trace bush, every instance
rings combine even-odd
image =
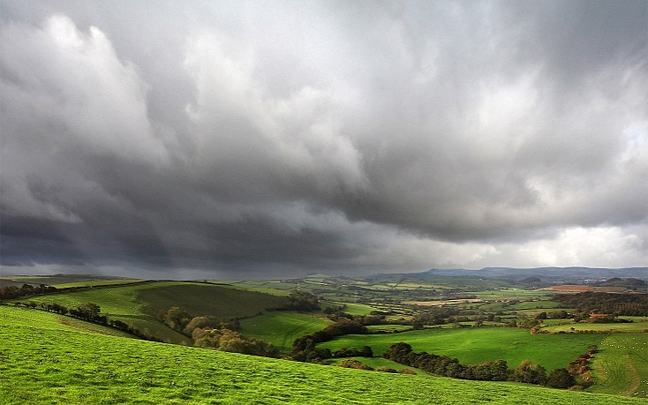
[[[359,361],[352,359],[346,359],[342,361],[341,361],[339,365],[341,367],[358,369],[365,370],[373,370],[373,368]]]

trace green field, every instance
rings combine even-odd
[[[286,296],[290,293],[290,291],[298,288],[301,284],[275,280],[248,280],[244,281],[238,280],[233,280],[231,281],[217,281],[220,283],[226,283],[241,289],[266,293]]]
[[[543,327],[542,330],[555,333],[556,332],[566,332],[592,330],[599,332],[643,332],[648,330],[648,321],[642,321],[644,322],[622,323],[586,323],[582,322],[576,323],[573,322],[568,324]]]
[[[134,285],[102,288],[50,295],[31,297],[23,301],[46,302],[55,302],[71,308],[86,302],[93,302],[100,305],[102,313],[112,319],[118,319],[133,325],[169,342],[190,344],[190,339],[156,320],[155,315],[159,310],[167,310],[173,306],[178,306],[195,316],[210,315],[220,318],[228,318],[250,316],[260,313],[266,308],[279,306],[285,304],[285,298],[276,296],[210,284],[183,282],[152,282]]]
[[[115,336],[136,339],[134,336],[119,330],[109,327],[87,322],[74,318],[46,312],[33,309],[29,310],[21,308],[12,308],[5,306],[0,306],[0,337],[4,335],[8,328],[18,325],[37,325],[37,330],[43,329],[52,331],[65,330],[95,334]],[[2,341],[0,341],[0,349],[5,350],[2,345]]]
[[[393,325],[390,324],[386,325],[370,325],[366,328],[372,333],[391,333],[403,331],[412,329],[412,325]]]
[[[60,289],[63,288],[93,287],[105,286],[109,286],[134,283],[144,281],[140,279],[118,279],[114,280],[97,280],[81,281],[61,283],[53,284],[53,286]]]
[[[596,384],[590,389],[594,392],[627,395],[648,398],[648,333],[624,333],[622,334],[603,335],[602,341],[598,344],[599,352],[594,355],[594,375]]]
[[[595,344],[600,340],[600,336],[585,334],[531,335],[528,330],[512,328],[495,327],[491,328],[432,329],[390,334],[368,335],[347,335],[318,345],[318,347],[337,350],[343,347],[352,348],[360,348],[365,345],[371,346],[376,357],[387,351],[393,343],[408,342],[416,352],[422,351],[457,358],[460,362],[468,364],[478,364],[486,361],[502,359],[508,362],[509,368],[513,368],[526,358],[550,371],[556,368],[566,367],[568,362],[586,352],[589,345]]]
[[[142,280],[135,279],[110,276],[80,274],[59,274],[55,275],[42,275],[28,276],[20,275],[4,276],[0,277],[0,285],[4,283],[17,285],[28,284],[36,285],[43,284],[56,287],[56,288],[75,287],[99,285],[128,283]]]
[[[463,294],[471,295],[475,295],[477,298],[485,300],[528,300],[536,298],[541,298],[553,295],[553,292],[542,290],[534,290],[515,288],[504,288],[506,289],[475,291],[467,291]]]
[[[290,349],[294,340],[300,337],[323,329],[333,322],[321,316],[292,312],[280,311],[274,312],[274,311],[242,320],[241,323],[242,328],[241,333],[246,337],[260,339],[271,343],[283,349]]]
[[[399,370],[409,369],[419,375],[427,375],[424,371],[411,367],[380,357],[374,357],[370,358],[364,357],[351,357],[348,359],[353,359],[373,368],[381,367],[385,367],[393,369],[398,371]],[[341,362],[345,360],[345,358],[335,358],[328,360],[329,364],[333,365],[337,365]]]
[[[265,404],[295,403],[310,404],[348,403],[363,404],[457,404],[478,403],[501,404],[524,404],[531,403],[589,405],[594,403],[607,404],[645,404],[644,400],[622,397],[555,390],[519,384],[454,380],[446,378],[373,372],[307,364],[109,336],[83,331],[60,324],[56,315],[34,310],[0,306],[0,359],[0,403],[7,405],[40,404],[246,404],[254,403]]]
[[[363,304],[349,303],[345,303],[345,307],[343,312],[353,315],[368,315],[377,309],[373,307],[368,305]]]

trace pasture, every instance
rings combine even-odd
[[[384,367],[390,368],[398,371],[408,369],[419,375],[427,375],[426,372],[416,368],[411,367],[380,357],[373,357],[369,358],[365,357],[351,357],[347,359],[352,359],[360,362],[368,366],[373,368]],[[339,365],[346,358],[335,358],[327,360],[327,362],[332,365]]]
[[[629,323],[593,323],[581,322],[577,323],[573,322],[565,324],[563,319],[563,324],[543,327],[542,329],[552,333],[561,332],[565,332],[567,333],[579,331],[595,331],[598,333],[625,332],[643,332],[648,330],[648,321],[640,321]]]
[[[524,329],[497,327],[484,327],[482,328],[463,328],[453,329],[445,328],[420,330],[400,333],[368,335],[346,335],[318,345],[318,347],[337,350],[343,347],[358,348],[367,345],[373,349],[374,355],[378,356],[387,351],[391,345],[400,342],[409,343],[416,352],[424,351],[459,359],[461,363],[476,364],[499,359],[506,360],[510,368],[514,368],[522,361],[527,359],[544,367],[549,371],[556,368],[566,367],[568,362],[586,352],[589,345],[595,344],[601,339],[597,335],[581,334],[547,335],[533,335]]]
[[[388,403],[450,404],[483,403],[496,404],[529,403],[587,405],[594,403],[617,404],[645,404],[644,400],[615,396],[581,393],[508,383],[465,381],[430,376],[393,374],[300,363],[102,335],[78,330],[59,323],[56,315],[34,310],[0,306],[0,328],[2,335],[0,350],[0,402],[6,405],[39,404],[163,404],[326,403],[383,404]]]
[[[619,333],[608,335],[597,335],[601,338],[598,344],[599,351],[594,355],[593,372],[596,384],[589,389],[593,392],[627,395],[637,397],[648,398],[648,333]]]
[[[103,315],[131,324],[164,340],[174,343],[191,344],[191,339],[171,329],[157,320],[154,315],[160,310],[167,310],[173,306],[178,306],[195,316],[204,315],[212,315],[219,318],[228,318],[250,316],[260,313],[269,307],[276,307],[286,303],[286,299],[282,297],[203,283],[175,282],[167,281],[124,286],[119,286],[32,297],[22,301],[45,302],[55,302],[70,308],[76,307],[85,302],[93,302],[99,305]]]
[[[112,276],[93,275],[83,274],[59,274],[55,275],[40,275],[30,276],[20,275],[4,276],[0,277],[0,285],[5,284],[17,285],[28,284],[36,285],[43,284],[59,288],[89,286],[111,284],[129,283],[139,281],[141,279],[135,279]]]
[[[285,350],[291,348],[294,340],[300,337],[323,329],[333,322],[321,316],[301,313],[280,311],[273,311],[241,320],[242,334],[248,338],[255,338],[269,342]]]
[[[59,289],[66,288],[92,287],[113,286],[134,283],[145,281],[140,279],[115,279],[113,280],[93,280],[81,281],[69,282],[53,284],[53,286]]]

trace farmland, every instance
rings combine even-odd
[[[83,287],[93,286],[112,285],[131,283],[143,280],[140,279],[126,278],[110,276],[94,275],[70,274],[67,275],[61,274],[60,275],[44,276],[20,276],[22,275],[0,277],[0,286],[4,284],[20,285],[24,283],[33,284],[44,284],[60,288]]]
[[[177,306],[192,317],[209,315],[219,319],[237,319],[238,326],[231,324],[245,338],[273,344],[280,350],[268,356],[283,356],[294,360],[338,364],[344,359],[330,358],[338,349],[370,346],[375,357],[352,357],[369,366],[401,370],[410,367],[381,358],[393,343],[408,342],[416,353],[422,351],[457,359],[462,364],[471,365],[506,359],[510,373],[526,358],[548,370],[564,368],[594,345],[601,346],[589,363],[594,384],[578,379],[576,388],[589,391],[648,398],[648,392],[642,384],[648,380],[645,355],[641,353],[642,346],[629,342],[618,344],[608,339],[643,339],[648,325],[647,316],[619,316],[617,320],[589,319],[588,313],[564,306],[565,300],[549,291],[502,281],[484,281],[474,277],[406,278],[402,276],[395,280],[390,277],[358,279],[317,275],[301,279],[216,282],[144,281],[110,278],[85,280],[79,275],[76,280],[64,280],[71,286],[80,289],[49,292],[20,298],[18,302],[45,309],[38,304],[55,302],[72,309],[88,302],[97,303],[109,320],[120,320],[136,327],[150,336],[172,343],[198,344],[183,327],[176,327],[156,315]],[[350,331],[332,335],[309,349],[331,349],[331,353],[319,357],[323,352],[304,352],[292,343],[341,323],[352,322],[363,324],[366,334]],[[59,316],[56,326],[68,330],[103,333],[126,337],[131,336],[115,329],[85,323],[75,318]],[[319,309],[290,307],[295,290],[320,302]],[[642,312],[641,303],[645,296],[635,292],[623,308]],[[623,296],[611,293],[601,298],[610,305]],[[47,276],[19,279],[33,283],[47,283]],[[235,351],[221,346],[212,346],[222,350]],[[593,304],[591,296],[582,303]],[[356,352],[342,356],[359,356]],[[95,283],[91,288],[82,283]]]
[[[271,343],[283,349],[290,349],[293,341],[299,337],[323,329],[333,322],[321,316],[316,316],[291,312],[278,311],[274,311],[260,315],[245,319],[241,321],[242,333],[245,337],[260,339]]]
[[[0,402],[7,405],[31,403],[106,404],[137,403],[143,404],[244,403],[344,403],[371,404],[394,403],[427,403],[450,404],[481,403],[502,404],[535,402],[546,404],[640,404],[646,401],[631,398],[546,389],[518,384],[466,381],[422,375],[406,375],[374,372],[298,363],[103,335],[60,324],[58,316],[38,311],[2,306],[0,310],[0,328],[3,334],[0,368]]]
[[[343,347],[351,348],[366,345],[370,346],[376,354],[383,354],[393,343],[406,342],[412,346],[414,351],[424,351],[459,359],[461,363],[476,364],[500,359],[508,361],[510,367],[515,367],[523,360],[528,359],[550,370],[555,368],[566,367],[568,362],[586,352],[589,345],[596,344],[600,339],[594,336],[585,334],[553,335],[532,335],[526,330],[514,328],[495,328],[484,327],[478,328],[444,329],[430,329],[391,334],[363,335],[349,335],[321,344],[322,348],[337,350]]]
[[[180,282],[155,282],[126,286],[117,286],[110,288],[101,288],[50,295],[31,297],[29,301],[38,302],[54,302],[71,308],[86,302],[93,302],[99,305],[103,314],[112,319],[117,319],[129,323],[162,339],[175,343],[190,343],[190,339],[156,320],[155,316],[158,310],[167,310],[171,307],[178,306],[195,315],[210,315],[220,318],[228,318],[250,316],[260,313],[269,307],[276,307],[286,303],[284,298],[272,295],[240,290],[211,284]]]
[[[591,391],[602,393],[611,393],[641,397],[648,397],[648,352],[648,333],[626,333],[605,335],[599,344],[599,352],[595,356],[594,376],[598,380]]]

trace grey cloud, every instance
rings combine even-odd
[[[624,251],[617,265],[632,265],[646,251],[648,154],[647,80],[648,13],[645,2],[288,2],[117,2],[2,2],[0,16],[2,133],[0,197],[3,265],[76,265],[196,271],[290,272],[327,271],[411,270],[444,265],[460,266],[548,264],[538,258],[520,264],[521,251],[534,243],[560,248],[555,242],[575,228],[610,234]]]

